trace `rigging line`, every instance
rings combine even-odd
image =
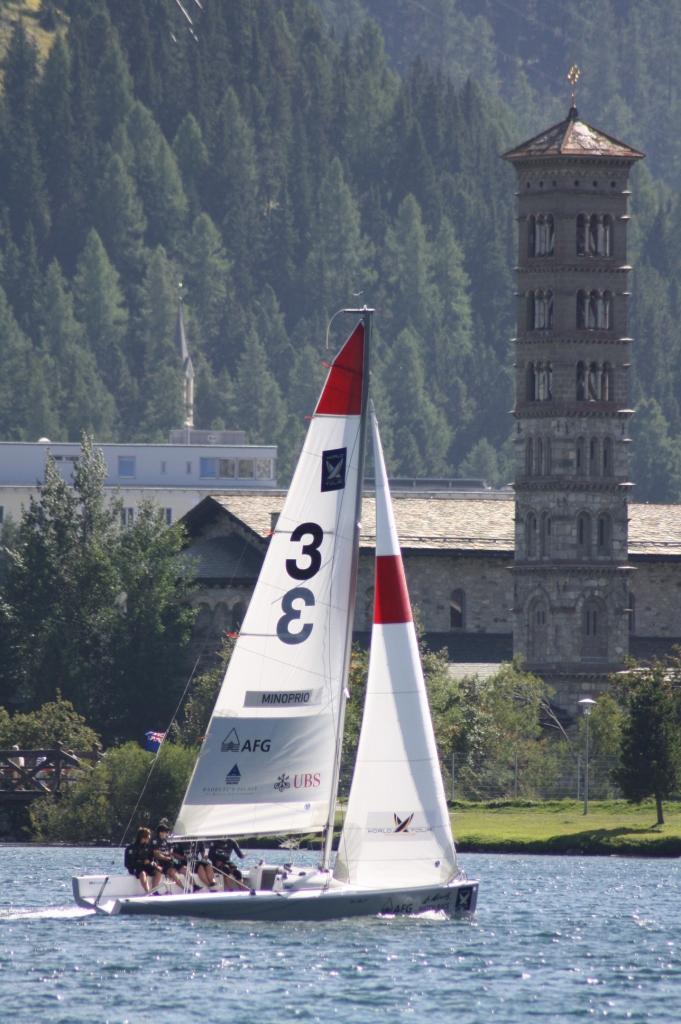
[[[176,707],[165,734],[157,750],[154,758],[149,768],[146,778],[135,805],[117,847],[123,846],[132,821],[136,814],[149,782],[154,769],[157,763],[169,729],[171,728],[184,701],[197,669],[200,662],[208,638],[205,638],[188,679],[181,697]]]
[[[180,0],[175,0],[176,5],[179,9],[189,25],[193,27],[193,22],[188,12],[185,8]]]

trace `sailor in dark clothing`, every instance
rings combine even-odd
[[[152,843],[154,860],[158,866],[158,871],[153,882],[154,886],[158,885],[163,875],[182,887],[182,882],[177,871],[182,865],[174,850],[169,838],[170,834],[170,827],[168,821],[164,818],[159,823]]]
[[[236,841],[230,838],[216,840],[209,846],[208,856],[214,869],[222,874],[224,890],[248,889],[248,886],[244,885],[242,880],[243,876],[238,867],[231,862],[231,856],[234,852],[238,858],[243,859],[244,855]]]
[[[125,866],[130,874],[134,874],[139,880],[145,892],[150,893],[152,885],[151,878],[156,886],[156,878],[160,879],[162,873],[154,858],[150,829],[142,827],[138,829],[136,839],[125,851]]]

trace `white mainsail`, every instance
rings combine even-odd
[[[211,718],[203,745],[174,828],[177,836],[197,837],[318,831],[325,826],[336,784],[334,766],[343,691],[350,603],[353,592],[353,546],[357,544],[356,511],[362,461],[360,448],[363,383],[365,372],[365,327],[359,323],[332,364],[314,414],[293,480],[273,535]]]
[[[391,503],[378,427],[372,416],[376,486],[376,548],[374,618],[365,706],[352,784],[334,872],[337,880],[368,887],[423,885],[449,881],[457,872],[456,856],[439,764],[423,673]]]

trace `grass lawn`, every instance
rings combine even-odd
[[[611,854],[650,856],[681,856],[681,802],[665,802],[664,807],[665,825],[657,826],[653,801],[634,806],[622,800],[590,801],[588,816],[583,816],[583,803],[573,800],[532,803],[495,801],[485,804],[454,804],[452,810],[452,824],[458,848],[463,851],[496,852]]]

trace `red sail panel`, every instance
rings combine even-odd
[[[383,624],[406,623],[412,621],[412,615],[402,559],[400,555],[384,555],[376,557],[375,573],[374,624]]]
[[[361,411],[364,346],[364,325],[361,321],[356,327],[335,359],[332,365],[315,411],[315,415],[359,415]]]

